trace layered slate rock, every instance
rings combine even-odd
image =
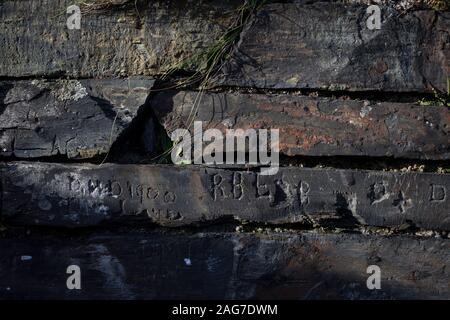
[[[450,13],[425,10],[399,12],[389,7],[382,7],[382,24],[380,30],[369,30],[366,23],[370,15],[366,13],[367,5],[348,5],[330,2],[316,2],[311,4],[267,4],[258,13],[254,22],[243,33],[233,58],[227,65],[218,84],[226,85],[266,88],[313,88],[351,90],[379,90],[401,92],[415,91],[420,92],[429,91],[433,86],[446,92],[449,69],[450,44],[449,46]]]
[[[166,226],[177,226],[216,220],[220,218],[230,217],[256,222],[268,222],[276,224],[302,222],[307,218],[321,223],[380,226],[397,227],[406,225],[435,230],[450,230],[450,175],[425,173],[398,173],[390,172],[283,167],[274,175],[262,175],[258,172],[221,169],[196,166],[109,165],[67,165],[61,164],[16,162],[1,165],[2,193],[2,216],[5,221],[15,224],[63,226],[72,227],[97,225],[104,222],[151,222]]]
[[[74,77],[103,77],[119,75],[146,75],[159,73],[176,65],[183,59],[203,51],[215,41],[234,17],[230,12],[242,1],[237,0],[219,1],[202,1],[192,0],[181,2],[176,0],[166,1],[129,0],[125,1],[102,1],[112,6],[81,6],[81,29],[68,30],[67,21],[71,14],[66,13],[69,6],[73,5],[74,1],[64,0],[24,0],[22,1],[1,1],[0,6],[0,58],[0,76],[5,77],[63,75]],[[99,1],[82,1],[88,4],[102,3]]]
[[[224,299],[450,299],[448,262],[450,258],[450,240],[428,238],[420,239],[396,236],[386,237],[343,234],[272,234],[266,235],[211,233],[202,233],[191,235],[172,233],[112,232],[100,232],[85,235],[55,234],[37,234],[33,233],[29,236],[3,236],[0,240],[0,297],[6,299]],[[68,290],[66,286],[68,265],[80,265],[82,274],[82,290]],[[366,283],[368,276],[367,269],[369,265],[378,265],[381,270],[381,290],[368,290]]]
[[[145,102],[154,82],[153,78],[139,77],[123,79],[85,80],[60,80],[4,81],[0,82],[0,156],[13,156],[21,158],[30,158],[50,156],[61,154],[71,158],[81,159],[94,157],[108,152],[112,143],[130,124],[136,116],[139,109]]]
[[[446,107],[425,107],[408,103],[373,102],[369,101],[302,96],[289,94],[206,93],[205,93],[172,91],[160,93],[153,98],[150,103],[155,113],[170,135],[177,128],[188,128],[192,130],[192,110],[196,111],[194,120],[202,121],[204,129],[215,128],[220,130],[225,134],[228,129],[279,129],[280,152],[290,156],[299,155],[322,156],[362,156],[444,160],[450,159],[450,114]]]
[[[405,0],[401,1],[383,0],[371,1],[373,0],[331,0],[333,1],[345,3],[351,3],[364,4],[368,6],[375,4],[389,6],[393,7],[399,10],[400,12],[415,9],[423,9],[425,8],[437,10],[448,10],[450,5],[446,0]],[[290,2],[301,3],[311,3],[311,0],[294,0]]]

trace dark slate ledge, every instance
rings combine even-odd
[[[259,11],[255,20],[243,33],[233,57],[223,70],[222,76],[217,85],[266,88],[308,88],[357,91],[372,90],[403,92],[430,92],[433,86],[445,92],[447,91],[448,62],[450,51],[448,36],[450,12],[440,12],[432,10],[423,10],[400,12],[388,7],[382,7],[382,24],[380,30],[369,30],[366,25],[368,17],[366,5],[348,5],[329,2],[318,2],[307,5],[287,3],[267,4]]]
[[[280,133],[280,153],[290,156],[306,155],[311,156],[351,156],[388,157],[430,160],[450,160],[450,113],[446,107],[434,106],[421,106],[411,103],[375,102],[364,100],[355,100],[339,98],[313,97],[290,94],[258,94],[234,92],[230,93],[201,93],[201,99],[197,99],[199,93],[192,91],[169,91],[159,93],[152,99],[150,104],[160,122],[170,134],[178,128],[188,128],[192,108],[196,110],[195,121],[202,121],[204,129],[215,128],[225,133],[227,129],[278,129]]]
[[[450,230],[450,174],[392,172],[282,167],[276,175],[264,176],[255,171],[218,169],[194,166],[112,165],[71,165],[48,163],[13,162],[0,165],[2,192],[2,219],[13,224],[77,227],[82,226],[95,226],[110,222],[144,223],[151,222],[166,226],[182,226],[216,220],[225,217],[277,224],[302,222],[306,216],[317,221],[350,222],[354,225],[397,227],[407,224],[420,228],[438,230]]]
[[[389,237],[342,234],[272,234],[266,235],[218,233],[201,233],[193,235],[179,233],[157,232],[100,232],[82,235],[66,234],[38,234],[32,230],[31,235],[17,236],[3,236],[0,240],[0,298],[5,299],[250,299],[450,299],[448,262],[450,258],[450,240],[428,238],[418,239],[397,236]],[[81,290],[67,290],[66,280],[70,275],[65,272],[70,264],[81,268]],[[371,275],[366,272],[369,265],[378,265],[381,270],[381,290],[369,290],[366,285],[367,278]]]
[[[18,158],[31,158],[64,155],[69,158],[84,159],[106,154],[117,137],[128,127],[137,114],[140,107],[144,105],[154,82],[154,78],[142,77],[132,77],[121,79],[49,80],[0,81],[0,156],[14,156]]]

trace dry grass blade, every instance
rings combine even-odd
[[[197,112],[205,90],[210,86],[211,82],[217,75],[224,65],[226,60],[230,55],[234,45],[238,40],[243,29],[249,23],[251,16],[267,1],[263,0],[245,0],[243,4],[238,7],[232,12],[236,17],[224,33],[209,47],[203,51],[195,54],[192,56],[165,67],[165,71],[161,76],[162,81],[167,79],[177,71],[194,70],[192,75],[177,81],[176,83],[153,91],[158,91],[181,88],[192,85],[198,84],[199,90],[193,102],[186,123],[186,129],[190,129],[193,125]],[[170,153],[177,147],[174,143],[170,148],[166,150],[161,154],[151,160],[157,159]]]

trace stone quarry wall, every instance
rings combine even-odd
[[[450,114],[448,97],[450,68],[450,14],[447,1],[378,1],[382,14],[382,28],[371,30],[367,25],[369,1],[304,1],[172,0],[164,1],[92,0],[81,3],[81,29],[68,29],[66,7],[78,2],[62,0],[0,1],[0,298],[97,298],[213,298],[320,299],[397,298],[450,299]],[[280,129],[280,170],[274,175],[262,175],[257,165],[171,165],[169,137],[177,128],[189,128],[194,119],[219,130],[257,128]],[[66,289],[66,267],[75,264],[83,270],[83,290]],[[382,289],[370,291],[366,284],[370,264],[380,266]]]

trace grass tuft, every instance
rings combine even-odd
[[[155,91],[161,91],[171,89],[177,89],[193,85],[198,85],[199,90],[194,100],[187,120],[187,124],[185,129],[189,130],[192,126],[205,89],[208,88],[231,55],[234,45],[239,39],[241,32],[250,22],[251,17],[265,4],[266,0],[244,0],[243,4],[238,7],[232,12],[236,17],[221,36],[210,46],[204,50],[189,57],[181,60],[173,64],[167,65],[162,68],[164,70],[161,76],[161,80],[165,80],[172,76],[177,72],[189,70],[193,72],[191,75],[183,78],[168,86],[163,88],[152,90]],[[169,143],[165,151],[151,160],[154,160],[167,157],[175,147],[177,153],[181,152],[181,147],[177,147],[176,143]]]
[[[426,106],[443,106],[450,107],[450,77],[448,77],[447,80],[447,93],[439,90],[433,87],[432,89],[433,91],[433,97],[431,98],[425,98],[418,101],[419,105]]]

